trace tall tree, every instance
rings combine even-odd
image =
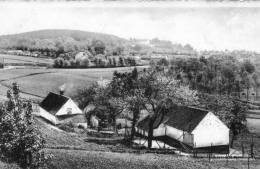
[[[135,126],[139,118],[141,106],[141,100],[139,96],[136,92],[139,92],[140,88],[139,89],[140,85],[138,79],[138,72],[136,68],[131,72],[129,73],[122,73],[114,72],[114,75],[110,85],[111,85],[112,89],[112,94],[113,100],[112,100],[114,104],[120,107],[127,112],[129,111],[132,115],[132,126],[131,130],[130,143],[134,139],[135,133]]]
[[[166,76],[164,72],[160,71],[160,72],[152,70],[154,71],[148,71],[142,74],[140,78],[140,84],[142,84],[141,89],[144,90],[144,93],[140,92],[137,92],[139,98],[143,98],[141,102],[143,107],[149,114],[150,118],[148,136],[148,147],[150,148],[152,147],[153,131],[153,127],[155,122],[159,117],[164,116],[168,109],[172,104],[191,105],[195,105],[198,101],[197,92],[193,90],[189,89],[189,87],[181,85],[180,83],[170,76]]]
[[[22,168],[38,168],[42,164],[43,158],[41,151],[44,147],[44,141],[38,130],[37,126],[35,125],[34,120],[32,114],[32,104],[28,101],[24,101],[20,98],[19,91],[19,86],[15,83],[14,83],[11,90],[7,92],[8,101],[3,105],[2,105],[0,110],[1,114],[0,121],[0,143],[1,157],[9,161],[18,163]]]

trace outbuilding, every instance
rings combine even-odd
[[[198,152],[206,152],[229,153],[229,128],[213,113],[209,111],[193,107],[179,106],[176,105],[172,107],[170,111],[165,115],[158,118],[154,124],[153,136],[155,140],[160,140],[166,144],[177,148],[181,148],[185,151],[191,151],[195,150]],[[139,121],[136,130],[139,136],[148,137],[148,133],[150,118],[151,117],[147,116]]]
[[[74,101],[70,98],[62,94],[58,94],[51,92],[50,92],[43,100],[39,105],[39,115],[47,120],[52,123],[56,125],[56,124],[72,122],[73,123],[82,123],[86,122],[83,112],[82,112]]]

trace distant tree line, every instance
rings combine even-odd
[[[136,66],[137,64],[137,63],[135,59],[131,57],[126,57],[128,58],[122,57],[106,57],[103,55],[99,55],[96,57],[88,57],[84,56],[80,57],[76,57],[75,59],[71,58],[69,59],[65,59],[61,57],[59,57],[56,59],[54,61],[53,67],[56,68],[86,68],[95,67],[99,68],[112,67],[117,67]]]
[[[227,56],[220,57],[212,56],[207,58],[203,57],[197,58],[176,58],[169,61],[165,59],[162,59],[156,63],[150,63],[154,66],[158,68],[163,68],[168,70],[168,73],[172,74],[178,80],[185,84],[188,84],[192,89],[197,90],[204,93],[215,94],[223,94],[232,95],[237,94],[244,89],[248,89],[248,90],[252,87],[260,87],[259,74],[256,70],[255,66],[250,61],[246,59],[242,61],[238,61],[235,57]]]

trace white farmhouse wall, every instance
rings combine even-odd
[[[166,126],[166,135],[172,138],[181,142],[183,142],[183,131],[172,127],[170,126]]]
[[[51,123],[56,124],[57,122],[56,117],[45,110],[43,108],[39,107],[39,115],[44,118],[50,121]]]
[[[165,126],[166,125],[162,124],[157,127],[157,128],[153,130],[153,135],[154,137],[163,136],[165,135]]]
[[[214,146],[224,145],[228,145],[229,143],[229,128],[220,120],[212,113],[210,111],[197,126],[192,132],[192,133],[194,136],[194,143],[196,147],[206,147],[211,146],[211,143]]]
[[[163,136],[165,135],[165,128],[164,124],[159,125],[156,129],[153,130],[153,135],[154,137]],[[136,128],[136,132],[145,136],[148,137],[148,131],[143,130],[137,127]]]
[[[56,116],[66,115],[73,114],[82,114],[82,112],[74,102],[70,99],[61,107],[61,108],[56,114]],[[68,110],[69,110],[70,108],[71,112],[70,114]]]

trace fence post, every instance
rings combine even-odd
[[[251,135],[251,140],[250,149],[250,153],[252,159],[254,156],[253,146],[254,147],[253,135]]]
[[[194,142],[193,149],[193,156],[195,159],[195,144]]]
[[[250,161],[250,156],[248,154],[248,169],[250,169],[250,163],[249,165]]]
[[[194,142],[194,156],[196,159],[197,155],[196,142]]]
[[[165,138],[166,136],[166,131],[167,129],[165,125],[164,124],[165,130]],[[166,146],[165,145],[165,140],[164,143],[164,150]]]
[[[242,157],[244,157],[244,147],[243,142],[241,146],[242,152]]]
[[[210,151],[210,155],[212,159],[213,149],[213,143],[211,143]]]
[[[254,153],[253,149],[254,145],[252,142],[250,145],[250,155],[252,159],[254,157]]]
[[[211,159],[211,151],[212,145],[211,143],[210,150],[209,152],[208,150],[209,163]]]
[[[226,165],[228,165],[228,162],[229,154],[226,154]]]

